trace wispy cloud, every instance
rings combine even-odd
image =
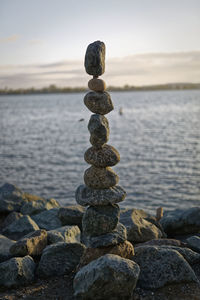
[[[20,36],[18,35],[12,35],[7,37],[1,38],[0,39],[0,43],[7,43],[14,42],[20,38]]]
[[[190,52],[162,53],[153,53],[132,55],[122,58],[114,58],[106,60],[106,72],[102,76],[108,85],[113,85],[122,86],[126,84],[133,85],[140,85],[157,84],[179,82],[200,82],[200,51],[192,51]],[[85,73],[83,61],[79,60],[74,61],[66,60],[46,64],[24,65],[14,65],[0,66],[0,88],[5,86],[14,88],[23,87],[28,87],[32,86],[39,87],[46,86],[50,84],[55,84],[59,86],[87,86],[87,80],[91,77]]]
[[[33,45],[40,45],[44,43],[42,40],[38,39],[31,39],[33,40],[29,40],[28,43],[28,44]]]

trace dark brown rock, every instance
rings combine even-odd
[[[94,79],[89,80],[88,85],[89,89],[90,89],[97,92],[102,92],[106,89],[106,85],[104,81],[102,79],[96,78],[92,78]]]
[[[110,168],[109,167],[105,168],[99,168],[92,166],[86,170],[84,174],[84,178],[85,184],[89,187],[96,189],[106,189],[116,185],[118,183],[119,179],[118,175]]]
[[[105,44],[102,42],[100,41],[96,41],[88,45],[85,56],[85,61],[84,63],[86,72],[90,75],[97,77],[103,74],[105,70]]]
[[[109,93],[105,92],[96,92],[92,91],[88,93],[87,93],[84,98],[84,103],[88,109],[92,112],[97,114],[104,115],[108,113],[114,109],[112,101]]]
[[[101,167],[101,168],[105,167],[112,166],[116,165],[120,160],[120,156],[117,150],[113,147],[109,145],[106,144],[102,146],[102,148],[97,149],[94,147],[90,147],[85,153],[84,158],[87,163],[97,167]]]
[[[107,143],[109,136],[109,124],[107,118],[101,115],[97,114],[93,114],[90,119],[88,125],[88,129],[91,135],[90,137],[90,141],[92,145],[98,148]]]

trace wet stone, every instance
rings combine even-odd
[[[105,144],[99,149],[94,148],[96,147],[90,147],[85,153],[84,158],[87,163],[97,167],[101,167],[101,168],[105,167],[112,166],[116,165],[120,160],[120,156],[117,150],[113,147],[109,145]]]
[[[104,189],[109,188],[116,185],[118,183],[119,179],[118,175],[110,168],[109,167],[105,168],[99,168],[92,166],[85,171],[84,176],[84,181],[87,186],[96,189]]]
[[[105,71],[105,45],[103,42],[99,41],[96,41],[88,45],[85,56],[85,61],[84,63],[86,72],[90,75],[92,75],[96,77],[102,75]]]
[[[95,115],[92,115],[89,121],[88,128],[89,131],[91,135],[90,138],[90,143],[97,148],[102,146],[103,144],[107,143],[109,136],[109,124],[107,118],[103,116],[98,114],[93,114]]]
[[[92,91],[88,93],[87,93],[84,98],[84,103],[88,109],[92,112],[97,114],[104,115],[108,113],[114,109],[112,101],[109,93],[105,92],[96,92]]]
[[[119,222],[116,228],[116,229],[109,233],[98,236],[92,237],[88,235],[83,235],[82,238],[83,243],[88,247],[92,248],[103,247],[120,244],[120,243],[124,242],[127,238],[126,230],[125,226],[120,223]]]
[[[100,206],[96,207],[90,206],[86,211],[83,217],[82,224],[83,232],[85,235],[96,236],[104,234],[113,231],[116,227],[119,219],[119,215],[120,211],[118,205],[109,205],[107,206]]]
[[[106,205],[118,203],[124,200],[126,196],[126,192],[125,191],[121,186],[117,186],[111,187],[107,189],[98,189],[100,190],[90,188],[84,185],[80,185],[77,189],[75,195],[77,203],[83,206],[87,206],[90,205],[95,206],[102,205]]]
[[[102,79],[96,78],[92,78],[94,79],[89,80],[88,85],[89,89],[90,89],[97,92],[102,92],[106,89],[106,85],[104,81]]]

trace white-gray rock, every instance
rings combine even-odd
[[[103,300],[107,299],[111,300],[122,299],[131,299],[132,294],[137,282],[140,270],[139,266],[131,260],[122,258],[117,255],[107,254],[93,261],[87,265],[82,268],[76,275],[73,282],[74,291],[74,295],[80,299],[88,299]]]
[[[47,232],[48,238],[48,244],[52,244],[60,242],[73,243],[79,243],[80,241],[80,235],[81,233],[79,227],[75,225],[76,226],[68,226],[68,225]]]
[[[34,280],[34,276],[35,264],[33,260],[30,256],[26,256],[22,258],[18,257],[19,258],[12,258],[9,260],[2,263],[0,263],[0,286],[7,287],[20,286],[25,285],[32,282]]]
[[[44,229],[48,231],[51,230],[58,228],[62,226],[61,222],[58,216],[59,208],[52,208],[54,209],[47,210],[35,215],[32,215],[32,218],[37,224],[41,229]]]
[[[0,234],[0,263],[5,261],[11,258],[12,256],[9,250],[11,246],[15,244],[15,241],[11,240],[4,236]]]

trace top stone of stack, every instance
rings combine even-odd
[[[85,59],[85,64],[84,62],[86,72],[90,75],[92,75],[95,77],[97,77],[101,75],[105,72],[105,45],[103,42],[99,41],[96,41],[88,45],[86,52]]]

